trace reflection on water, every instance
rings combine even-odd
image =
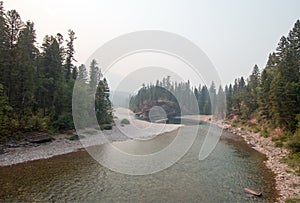
[[[211,155],[203,161],[198,160],[199,149],[203,140],[203,135],[207,129],[206,125],[202,126],[197,139],[193,146],[181,160],[166,170],[151,175],[141,176],[133,176],[116,173],[105,168],[93,160],[87,152],[83,151],[55,157],[50,159],[36,161],[0,168],[1,180],[0,201],[44,201],[51,202],[55,201],[82,202],[101,201],[106,202],[110,201],[119,202],[176,202],[180,201],[189,202],[274,202],[276,195],[273,174],[263,165],[264,156],[249,148],[240,138],[228,133],[225,134]],[[254,188],[263,192],[263,198],[252,197],[243,192],[244,187]],[[136,143],[125,141],[123,148],[129,147],[135,153],[141,153],[141,147]],[[154,145],[164,145],[170,141],[164,141],[163,136],[160,136],[160,142],[154,141]],[[165,139],[169,140],[172,135],[168,134]],[[154,146],[153,149],[158,149],[158,146]],[[147,150],[152,147],[148,146]]]

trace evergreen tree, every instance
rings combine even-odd
[[[11,121],[10,114],[13,109],[12,108],[9,104],[8,99],[6,96],[4,89],[2,84],[0,84],[0,135],[6,135],[10,133],[10,125]],[[5,141],[6,141],[5,137],[0,136],[0,142]]]
[[[272,108],[270,96],[270,89],[271,83],[274,78],[275,73],[277,66],[278,59],[275,53],[271,53],[273,54],[270,54],[268,59],[266,68],[262,71],[261,76],[261,83],[260,83],[258,103],[262,118],[271,119],[271,108]]]
[[[227,109],[226,111],[228,116],[230,116],[232,114],[233,102],[233,89],[231,83],[228,88],[227,84],[225,88],[226,102],[226,109]]]
[[[79,80],[83,80],[85,83],[87,80],[88,76],[86,68],[84,64],[81,64],[78,69],[78,78]]]
[[[74,48],[74,40],[76,39],[75,34],[76,33],[72,30],[68,30],[68,34],[69,38],[67,41],[66,56],[65,68],[66,80],[68,81],[71,77],[72,70],[74,69],[72,62],[75,61],[74,56],[75,51]],[[75,75],[72,76],[75,77]]]
[[[1,70],[0,79],[0,83],[1,83],[8,88],[8,79],[7,77],[10,70],[8,64],[9,66],[9,60],[8,62],[9,57],[9,53],[8,55],[9,50],[8,27],[7,20],[5,14],[5,12],[3,7],[3,3],[4,2],[0,1],[0,72]]]
[[[221,85],[220,85],[218,90],[217,99],[216,114],[222,118],[225,118],[226,112],[226,95]]]
[[[77,79],[78,75],[78,71],[76,66],[74,66],[72,70],[72,79],[75,80]]]
[[[43,110],[43,116],[50,115],[58,115],[62,110],[62,105],[59,100],[62,99],[64,84],[62,58],[61,48],[58,42],[55,37],[51,36],[46,36],[43,43],[42,47],[43,51],[41,54],[40,63],[38,68],[39,86],[38,90],[39,100],[38,98],[39,105]]]
[[[112,110],[111,103],[109,99],[109,90],[107,82],[105,78],[99,82],[96,92],[95,101],[95,106],[96,116],[99,124],[110,124],[112,120]]]
[[[18,40],[17,46],[18,58],[18,62],[16,67],[16,77],[18,78],[18,82],[14,84],[15,88],[18,89],[18,95],[17,102],[14,109],[18,108],[20,113],[20,120],[23,115],[30,115],[35,101],[34,97],[35,91],[35,83],[34,79],[37,63],[38,49],[34,46],[35,40],[35,32],[33,23],[27,22],[24,28],[20,33]]]
[[[7,93],[9,101],[12,106],[16,105],[18,98],[18,90],[16,86],[15,87],[15,83],[18,83],[17,72],[19,71],[15,68],[18,66],[18,55],[17,44],[19,32],[20,32],[23,26],[23,23],[17,11],[16,10],[12,10],[7,12],[6,18],[8,35],[8,51],[7,49],[8,57],[8,63],[6,67],[3,74],[5,75],[3,83],[6,88]]]
[[[211,113],[209,114],[214,114],[216,110],[217,101],[216,94],[216,88],[214,83],[213,80],[209,89],[209,93],[211,105]]]
[[[211,102],[209,92],[205,84],[202,88],[200,98],[199,104],[200,114],[209,115],[210,115],[212,111],[211,110]]]
[[[90,75],[89,73],[90,78],[89,83],[90,89],[91,91],[95,91],[97,87],[97,85],[99,81],[100,70],[98,66],[97,66],[98,64],[96,60],[94,58],[91,62],[90,67]]]
[[[246,87],[245,88],[245,93],[242,98],[243,102],[242,110],[242,114],[244,118],[249,118],[251,114],[255,113],[254,112],[258,107],[258,96],[260,81],[260,76],[259,69],[257,65],[255,65],[253,69],[252,74],[250,75],[248,83]]]

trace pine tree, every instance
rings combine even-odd
[[[248,118],[249,118],[250,115],[253,114],[256,109],[258,109],[258,96],[260,81],[260,74],[259,69],[257,65],[255,65],[253,69],[252,74],[250,75],[248,83],[245,89],[245,93],[243,97],[243,104],[244,104],[242,108],[243,113],[243,117]]]
[[[300,56],[298,55],[299,45],[299,21],[295,22],[295,26],[289,34],[288,38],[282,37],[278,45],[277,52],[277,57],[279,58],[274,74],[274,78],[271,83],[270,87],[270,91],[271,109],[270,114],[274,120],[274,124],[282,128],[285,128],[286,130],[295,131],[296,127],[296,116],[300,111],[299,105],[300,100],[299,96],[300,92],[300,83],[299,62]]]
[[[66,56],[65,68],[66,80],[67,82],[71,77],[72,76],[71,74],[74,67],[73,66],[72,62],[75,61],[74,56],[75,51],[74,48],[74,40],[76,39],[75,34],[76,33],[72,30],[68,30],[68,34],[69,38],[67,41]]]
[[[16,68],[18,65],[18,59],[17,42],[19,33],[23,27],[23,23],[17,11],[16,10],[12,10],[7,12],[6,18],[8,35],[8,51],[7,49],[8,57],[8,63],[6,67],[3,74],[6,76],[3,82],[3,83],[6,88],[9,101],[9,102],[12,106],[17,105],[18,95],[18,90],[14,84],[18,83],[17,72],[18,72]]]
[[[91,91],[95,91],[97,87],[97,85],[99,81],[100,70],[98,66],[97,66],[98,64],[96,60],[94,58],[91,62],[90,67],[90,75],[89,73],[90,78],[89,83],[90,89]]]
[[[46,36],[44,42],[42,46],[43,52],[42,51],[38,69],[39,85],[38,91],[39,99],[38,98],[39,105],[43,110],[43,115],[45,116],[51,114],[58,114],[62,111],[62,107],[59,101],[61,99],[61,95],[63,95],[64,81],[63,76],[63,72],[62,57],[61,48],[58,42],[55,37],[51,36]]]
[[[231,116],[233,107],[233,91],[232,84],[230,84],[228,88],[227,84],[225,88],[226,100],[226,108],[227,116]]]
[[[201,92],[199,105],[200,113],[206,115],[210,115],[211,113],[211,102],[208,89],[207,88],[205,84],[202,88]]]
[[[7,20],[5,16],[5,12],[3,7],[3,3],[4,2],[0,1],[0,72],[1,70],[0,79],[0,83],[2,83],[7,89],[8,83],[7,77],[8,75],[9,70],[10,71],[8,66],[9,64],[9,56],[8,52],[9,50],[8,27]]]
[[[112,120],[112,110],[111,103],[109,99],[109,90],[107,82],[105,78],[102,80],[100,80],[100,81],[97,88],[95,99],[95,106],[96,116],[99,124],[110,124]]]
[[[88,81],[87,80],[88,75],[87,72],[86,68],[84,64],[81,64],[78,69],[78,79],[83,81],[84,82]]]
[[[271,110],[272,106],[270,96],[270,89],[271,83],[274,78],[277,67],[278,59],[275,53],[273,53],[269,55],[269,56],[266,67],[262,70],[259,90],[258,97],[258,101],[261,117],[267,119],[271,119]]]
[[[209,89],[209,93],[211,104],[211,114],[214,114],[216,110],[217,103],[216,90],[215,83],[212,81],[211,85]]]
[[[35,41],[35,32],[33,23],[27,22],[24,28],[20,33],[17,44],[18,60],[18,65],[16,68],[16,77],[18,78],[18,82],[13,85],[18,89],[18,95],[16,107],[22,112],[18,115],[30,115],[35,101],[34,97],[35,89],[35,83],[34,79],[37,62],[38,50],[34,45]]]
[[[77,79],[78,75],[78,71],[76,66],[74,66],[72,70],[72,79],[75,80]]]
[[[224,91],[223,90],[222,86],[220,84],[218,91],[217,98],[217,102],[216,111],[217,115],[221,117],[221,118],[225,118],[226,112],[226,96]]]

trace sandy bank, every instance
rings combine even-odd
[[[81,137],[80,141],[71,141],[67,139],[71,135],[64,134],[60,134],[52,136],[55,140],[51,142],[37,145],[25,145],[20,147],[12,148],[5,148],[5,153],[0,154],[0,166],[4,166],[41,159],[49,158],[54,156],[59,155],[70,153],[89,146],[96,145],[104,144],[109,142],[118,141],[122,141],[130,139],[148,139],[154,136],[168,132],[176,130],[183,125],[167,124],[151,123],[135,119],[133,113],[127,109],[119,108],[115,110],[114,114],[116,117],[115,121],[115,125],[112,130],[101,131],[96,128],[90,128],[82,130],[77,131],[77,134]],[[125,118],[130,121],[130,125],[122,125],[121,120]]]

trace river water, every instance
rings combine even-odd
[[[224,132],[221,139],[212,153],[208,158],[202,161],[198,161],[199,150],[203,139],[203,135],[208,127],[203,125],[200,129],[197,139],[185,156],[172,166],[155,174],[140,176],[125,175],[114,172],[100,165],[84,150],[43,160],[39,160],[0,168],[1,180],[0,201],[31,201],[54,202],[173,202],[274,202],[277,196],[273,173],[264,166],[265,157],[249,147],[241,138],[229,133]],[[261,198],[248,195],[242,190],[247,187],[262,191],[263,195]],[[140,151],[139,146],[129,141],[117,144],[124,147],[129,146],[134,151]],[[164,137],[160,135],[160,139],[169,139],[176,135],[175,131]],[[194,126],[185,126],[187,131]],[[159,145],[160,141],[154,144]]]

